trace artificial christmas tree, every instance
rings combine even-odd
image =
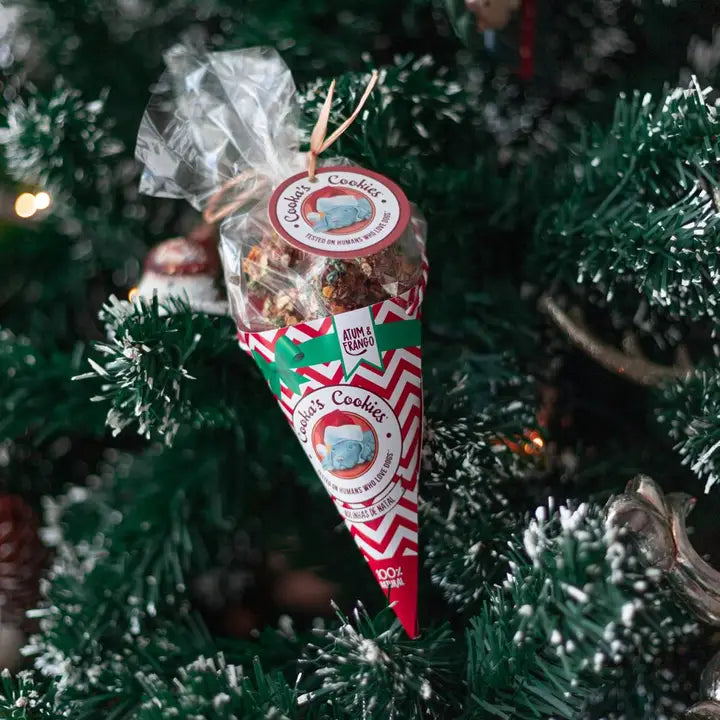
[[[0,203],[0,476],[3,490],[41,513],[51,557],[23,653],[26,667],[0,684],[0,716],[51,719],[282,718],[660,718],[714,712],[715,640],[681,597],[714,601],[718,454],[717,263],[717,36],[714,4],[639,0],[96,3],[95,0],[30,1],[0,7],[0,90],[7,106],[1,124],[3,201]],[[426,218],[430,270],[422,317],[422,400],[418,373],[405,420],[423,418],[423,441],[408,444],[417,455],[417,638],[408,638],[350,533],[328,501],[321,477],[341,486],[373,457],[380,439],[343,406],[313,432],[308,446],[313,463],[284,421],[266,385],[295,402],[307,397],[299,337],[313,324],[386,303],[415,292],[423,254],[393,253],[394,243],[363,256],[320,259],[318,273],[305,273],[306,253],[288,228],[266,213],[272,190],[293,176],[314,177],[321,190],[301,213],[309,234],[333,239],[372,220],[373,206],[349,181],[338,194],[324,185],[323,132],[312,133],[336,77],[327,127],[343,127],[332,153],[369,174],[389,178]],[[214,293],[214,234],[186,204],[168,198],[214,163],[224,174],[198,188],[206,223],[263,228],[222,239],[221,252],[245,247],[224,281],[234,317],[195,301],[184,285],[178,297],[167,293],[189,272],[192,286]],[[250,48],[275,48],[283,73],[244,73],[225,84],[200,72],[162,74],[168,50],[177,68],[210,52],[229,68],[229,58]],[[244,186],[232,178],[277,147],[292,147],[297,165],[263,189],[256,213],[238,201]],[[229,98],[251,84],[273,87],[286,102],[294,82],[292,140],[269,131],[283,123],[281,102],[276,113],[258,113],[258,96],[243,96],[244,130],[226,127]],[[158,152],[172,136],[176,152],[152,171],[178,183],[165,191],[142,169],[132,154],[149,95],[162,121],[144,150]],[[623,487],[640,472],[666,490],[696,496],[691,549],[679,495],[648,503]],[[290,337],[280,352],[256,347],[263,332]],[[157,257],[166,238],[186,238],[182,254]],[[180,129],[187,115],[205,125],[190,141]],[[632,542],[654,528],[666,542]],[[642,550],[666,548],[659,567]],[[239,353],[238,338],[265,361]],[[31,566],[39,568],[44,551],[35,545]],[[398,348],[378,350],[383,365]]]

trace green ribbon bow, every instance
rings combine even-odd
[[[295,369],[341,360],[342,355],[338,335],[334,332],[295,345],[285,334],[278,339],[275,346],[275,362],[268,361],[254,349],[252,355],[275,396],[279,398],[281,381],[295,394],[300,394],[302,384],[310,380],[297,373]],[[418,319],[409,319],[375,326],[375,335],[378,349],[381,354],[385,351],[420,345],[421,327]]]

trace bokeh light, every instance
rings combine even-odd
[[[37,204],[35,195],[27,192],[23,192],[17,197],[14,205],[15,213],[22,218],[28,218],[33,216],[37,210]]]
[[[50,194],[44,191],[42,191],[35,194],[35,206],[37,210],[44,210],[50,207],[52,200]]]

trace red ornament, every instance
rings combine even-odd
[[[14,495],[0,495],[0,621],[3,625],[8,623],[21,627],[26,627],[25,612],[36,605],[38,598],[40,576],[46,560],[46,552],[38,533],[39,524],[36,514],[21,497]]]
[[[520,64],[518,70],[518,74],[522,80],[527,81],[531,80],[534,74],[534,65],[535,43],[537,24],[537,13],[536,0],[524,0],[523,4],[520,35]]]
[[[32,629],[31,624],[26,617],[26,612],[36,606],[39,598],[39,582],[47,556],[46,550],[39,537],[37,516],[21,497],[14,495],[0,495],[0,669],[17,670],[21,664],[20,648],[25,644],[25,633]]]
[[[208,248],[198,242],[186,238],[178,237],[161,242],[148,253],[145,263],[145,271],[168,276],[176,275],[183,276],[193,276],[197,275],[214,277],[218,270],[218,261],[217,254],[212,254]]]
[[[131,291],[131,298],[137,296],[150,299],[155,294],[161,301],[170,297],[179,297],[185,299],[193,309],[216,314],[225,314],[227,306],[221,295],[218,280],[220,266],[216,243],[216,234],[214,226],[203,224],[184,237],[179,237],[166,240],[151,249],[145,260],[143,276],[136,290]]]
[[[218,260],[218,252],[217,248],[218,238],[217,226],[213,224],[203,222],[198,225],[186,235],[188,241],[197,243],[204,247]]]

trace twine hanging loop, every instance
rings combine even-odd
[[[378,70],[373,70],[367,85],[357,105],[351,114],[330,136],[326,138],[327,129],[336,80],[332,81],[310,139],[310,148],[307,161],[308,175],[311,181],[315,180],[317,161],[318,156],[332,145],[350,126],[355,120],[362,109],[378,81]]]
[[[204,221],[212,225],[233,213],[267,190],[266,186],[270,184],[270,179],[249,168],[225,182],[210,198],[203,212]],[[351,114],[330,136],[326,137],[328,123],[336,81],[332,81],[310,139],[310,149],[307,155],[307,167],[309,179],[314,182],[318,156],[327,149],[347,130],[357,117],[378,81],[378,70],[373,70],[367,85],[357,105]],[[237,191],[237,186],[250,182],[254,179],[254,183],[244,190]]]

